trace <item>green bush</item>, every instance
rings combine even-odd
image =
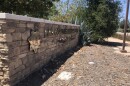
[[[91,38],[92,36],[92,42],[102,42],[104,39],[105,38],[112,36],[117,30],[118,26],[119,19],[118,17],[118,13],[120,12],[119,8],[120,10],[119,4],[121,4],[117,1],[114,1],[114,2],[110,0],[87,0],[88,2],[88,6],[86,16],[87,14],[86,20],[86,24],[88,28],[88,30],[89,28],[91,32],[92,30]]]
[[[85,22],[83,22],[81,23],[80,32],[80,39],[79,37],[80,41],[79,40],[80,45],[86,46],[84,45],[90,45],[92,38],[91,40],[91,35],[92,31],[89,31],[89,30],[86,25]]]

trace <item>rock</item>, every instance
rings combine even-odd
[[[63,80],[68,80],[72,78],[72,74],[73,73],[64,71],[61,73],[60,74],[58,77],[58,79]]]
[[[89,62],[90,65],[96,64],[93,62]]]

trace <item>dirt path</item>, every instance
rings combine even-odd
[[[122,40],[115,38],[111,37],[106,40],[107,41],[110,43],[115,44],[117,45],[112,47],[115,47],[112,49],[116,50],[113,52],[120,54],[126,55],[130,55],[130,41],[126,41],[125,51],[126,49],[127,51],[127,53],[121,53],[120,50],[122,50],[122,46],[123,40]]]
[[[66,61],[66,63],[49,79],[41,86],[130,86],[130,56],[126,56],[114,53],[114,50],[112,46],[111,46],[93,45],[89,47],[85,47],[81,48],[78,52],[74,53],[74,55]],[[71,78],[68,80],[62,80],[59,78],[58,77],[63,71],[70,72],[71,74]]]

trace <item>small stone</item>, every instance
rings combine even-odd
[[[93,62],[89,62],[90,65],[96,64]]]
[[[78,53],[74,53],[74,55],[78,55]]]
[[[72,78],[72,74],[73,73],[64,71],[61,73],[60,74],[58,77],[58,79],[64,80],[68,80]]]

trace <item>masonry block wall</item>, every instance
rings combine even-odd
[[[39,68],[43,66],[45,64],[51,59],[52,59],[70,49],[76,46],[78,42],[79,28],[79,26],[77,25],[70,24],[58,22],[50,21],[42,19],[33,18],[29,17],[16,15],[4,13],[0,13],[0,86],[12,86],[14,85],[26,77],[31,73],[35,71]]]

